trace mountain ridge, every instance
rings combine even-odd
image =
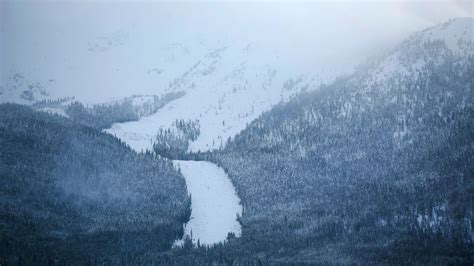
[[[472,248],[473,180],[472,123],[474,119],[473,90],[474,57],[470,54],[455,54],[444,44],[436,41],[423,42],[415,38],[401,44],[395,51],[371,65],[312,92],[304,93],[264,113],[239,134],[220,152],[204,155],[225,169],[235,186],[243,204],[242,237],[234,244],[244,251],[264,252],[268,262],[335,263],[376,261],[383,264],[395,264],[401,260],[411,264],[450,263],[467,263],[472,257]],[[409,71],[391,72],[378,82],[371,82],[379,68],[394,55],[401,58],[406,57]],[[410,68],[412,62],[417,62],[420,58],[424,60],[422,66]],[[472,41],[465,52],[474,49]]]

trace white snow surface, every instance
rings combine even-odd
[[[190,220],[185,227],[185,235],[189,235],[195,243],[199,240],[201,244],[208,245],[218,243],[224,241],[227,237],[229,232],[233,232],[237,238],[241,233],[241,229],[240,225],[237,221],[237,214],[242,215],[242,208],[238,197],[232,184],[223,170],[214,164],[206,161],[173,161],[174,165],[180,168],[185,178],[188,190],[191,195],[192,205],[192,211]],[[182,241],[177,241],[178,246]]]
[[[188,192],[191,196],[191,204],[192,211],[190,220],[185,227],[185,234],[190,236],[196,244],[198,240],[202,244],[209,245],[221,242],[225,240],[230,232],[234,233],[237,238],[241,233],[240,225],[237,221],[237,214],[242,215],[242,208],[238,197],[234,187],[228,178],[224,170],[212,163],[203,161],[172,161],[176,167],[180,169],[185,178]],[[114,125],[114,128],[127,128],[127,134],[119,136],[122,140],[136,150],[140,151],[143,146],[147,146],[143,132],[143,128],[154,128],[153,119],[156,116],[142,118],[139,122],[128,122]],[[181,239],[174,244],[179,245],[183,243]]]
[[[154,140],[159,129],[174,129],[174,123],[177,119],[190,120],[199,122],[201,134],[196,141],[190,143],[189,151],[205,151],[219,148],[225,145],[228,138],[232,138],[242,130],[262,113],[281,101],[285,101],[303,90],[311,90],[317,88],[321,82],[331,80],[337,75],[332,71],[326,72],[322,71],[317,75],[293,70],[278,59],[249,44],[243,47],[233,47],[223,46],[208,53],[172,81],[166,91],[185,91],[184,96],[168,104],[156,113],[139,121],[125,124],[116,124],[106,131],[120,138],[127,138],[133,140],[130,144],[133,149],[140,151],[151,150]]]

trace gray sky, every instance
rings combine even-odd
[[[412,33],[454,17],[473,17],[473,5],[471,1],[357,1],[311,2],[306,1],[256,2],[226,1],[221,3],[201,1],[175,2],[145,1],[132,2],[92,1],[20,1],[0,0],[0,51],[1,69],[0,84],[11,72],[21,72],[35,80],[63,79],[61,85],[76,90],[80,89],[77,84],[88,86],[112,87],[129,82],[129,87],[136,84],[140,77],[131,73],[144,65],[151,66],[155,57],[166,56],[166,45],[178,42],[189,46],[191,50],[196,50],[199,43],[205,43],[210,48],[217,43],[227,45],[242,45],[252,43],[273,49],[288,60],[288,64],[301,69],[317,69],[325,66],[336,68],[349,62],[359,62],[364,58],[394,45]],[[100,73],[104,69],[110,69],[117,66],[128,68],[131,77],[117,81],[110,75]],[[106,55],[108,48],[117,50]],[[100,53],[91,53],[91,49],[104,52]]]

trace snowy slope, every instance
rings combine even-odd
[[[50,98],[48,87],[41,83],[30,80],[22,74],[18,73],[11,73],[3,84],[0,84],[0,103],[9,102],[13,102],[23,104],[31,104],[37,101],[45,100]],[[49,83],[55,82],[51,80],[47,82]]]
[[[185,235],[191,236],[194,242],[200,241],[201,244],[214,244],[225,240],[230,232],[234,233],[236,237],[240,237],[241,231],[240,224],[236,221],[237,215],[242,215],[242,208],[239,203],[240,201],[236,194],[235,189],[225,173],[222,169],[211,163],[202,161],[174,161],[174,164],[180,169],[186,180],[188,191],[191,195],[192,203],[191,207],[192,209],[191,217],[185,228]],[[181,243],[178,240],[177,244]]]
[[[456,19],[452,19],[442,24],[428,29],[412,37],[413,38],[428,41],[443,41],[448,49],[452,52],[457,55],[466,56],[472,55],[474,52],[472,46],[474,42],[474,18],[458,18]]]
[[[474,53],[474,18],[451,19],[445,23],[432,27],[412,35],[384,57],[379,58],[366,65],[363,71],[351,78],[351,82],[359,88],[351,93],[352,98],[346,101],[339,110],[335,111],[342,117],[347,117],[358,112],[357,108],[369,108],[377,103],[377,98],[388,99],[393,103],[403,102],[407,107],[401,112],[397,113],[397,128],[393,133],[394,143],[401,143],[401,140],[410,140],[414,128],[407,121],[417,113],[415,102],[421,102],[425,99],[418,99],[413,91],[409,90],[411,82],[423,80],[423,75],[438,74],[431,72],[438,67],[442,66],[452,61],[461,67],[466,67],[469,63],[470,58]],[[471,100],[467,93],[457,104],[463,109]],[[446,114],[443,115],[443,106],[438,102],[439,116],[446,120]],[[451,98],[452,92],[446,92]]]
[[[225,144],[228,138],[234,136],[245,128],[246,124],[258,117],[261,113],[270,109],[274,104],[287,99],[301,91],[314,89],[322,82],[330,82],[338,72],[326,73],[319,71],[318,75],[298,71],[287,66],[284,60],[278,57],[278,52],[251,44],[240,46],[223,46],[206,54],[169,85],[168,90],[186,90],[186,95],[161,109],[155,114],[134,123],[123,125],[114,125],[108,132],[122,138],[133,136],[134,140],[130,145],[138,151],[152,148],[153,139],[159,128],[173,128],[173,123],[176,119],[199,120],[201,133],[198,139],[190,144],[190,151],[202,151],[216,149]],[[367,91],[374,87],[381,89],[391,80],[415,75],[426,65],[427,61],[442,57],[442,52],[462,56],[473,54],[473,18],[463,18],[449,21],[413,35],[384,58],[367,68],[371,70],[364,86]],[[446,48],[432,52],[433,46],[440,45]]]
[[[187,186],[188,192],[191,196],[191,218],[185,228],[185,234],[191,237],[196,244],[198,240],[202,244],[214,244],[225,240],[231,231],[238,237],[241,233],[240,225],[237,221],[237,214],[242,215],[242,208],[240,205],[240,200],[237,195],[235,189],[224,171],[213,163],[201,161],[173,161],[176,167],[180,169],[185,178]],[[153,121],[147,122],[155,116],[150,117],[145,117],[136,122],[132,122],[118,123],[114,125],[113,129],[128,128],[127,134],[120,136],[123,141],[138,151],[143,147],[151,146],[151,139],[148,144],[144,138],[144,128],[147,130],[149,122],[153,127]],[[177,245],[183,244],[181,240],[174,243]],[[150,139],[154,136],[150,133]],[[148,132],[156,132],[152,130]]]
[[[173,129],[173,122],[178,119],[200,121],[201,135],[190,146],[191,151],[216,149],[225,144],[228,138],[232,137],[245,128],[246,124],[250,122],[279,102],[286,100],[303,90],[310,90],[315,88],[323,81],[330,81],[336,74],[320,72],[318,75],[298,72],[285,64],[282,60],[263,49],[258,49],[249,44],[242,47],[238,46],[234,47],[224,46],[206,54],[182,74],[171,82],[168,91],[186,91],[185,96],[172,102],[153,115],[132,123],[114,125],[108,132],[122,138],[129,138],[133,136],[132,147],[139,151],[152,148],[152,143],[158,130],[168,128]]]
[[[384,87],[380,85],[393,78],[406,77],[414,75],[426,65],[429,60],[442,62],[443,53],[449,53],[454,55],[455,57],[466,58],[474,54],[474,18],[459,18],[457,19],[452,19],[442,24],[427,29],[412,35],[387,56],[377,62],[375,66],[369,68],[371,77],[368,80],[366,87],[369,88],[375,86]]]
[[[66,54],[57,54],[63,57],[63,65],[50,64],[42,62],[42,60],[35,61],[35,56],[40,56],[47,53],[48,47],[36,47],[36,52],[22,62],[14,65],[8,65],[1,70],[4,80],[0,80],[0,102],[11,102],[27,104],[46,99],[54,99],[66,97],[74,97],[79,101],[85,104],[95,104],[113,102],[134,95],[161,95],[169,91],[171,84],[201,58],[208,49],[199,43],[193,42],[193,54],[181,44],[173,43],[157,43],[153,49],[141,47],[140,41],[123,37],[118,44],[113,37],[101,36],[97,44],[92,41],[83,40],[64,47]],[[44,64],[48,67],[28,69],[34,64]],[[22,95],[29,90],[33,91],[27,95]],[[31,46],[24,49],[32,50]],[[105,41],[110,39],[110,43]]]
[[[150,149],[156,133],[160,128],[173,128],[173,123],[176,119],[199,120],[202,135],[189,147],[193,151],[219,148],[226,140],[239,132],[251,121],[280,101],[285,100],[301,91],[314,89],[322,82],[328,82],[351,67],[337,71],[324,69],[308,69],[293,65],[275,48],[244,42],[223,43],[218,41],[210,42],[195,39],[184,42],[157,43],[154,51],[140,50],[138,40],[132,39],[126,33],[115,33],[88,42],[84,47],[75,47],[79,44],[72,44],[84,60],[88,62],[87,70],[80,68],[66,68],[56,70],[54,74],[28,71],[26,75],[12,70],[7,76],[7,82],[1,86],[0,93],[1,102],[9,101],[30,104],[40,100],[71,96],[88,106],[97,103],[113,103],[130,96],[130,92],[142,95],[162,95],[166,93],[181,92],[186,94],[154,115],[127,127],[123,125],[113,127],[109,132],[121,138],[131,134],[136,141],[131,145],[138,150]],[[137,51],[140,63],[132,61],[124,64],[123,57],[132,51]],[[33,88],[32,97],[27,98],[21,95],[29,88]],[[96,88],[103,83],[107,88],[91,92],[92,88]],[[149,99],[139,98],[135,99],[145,104]],[[34,83],[21,80],[39,80]],[[106,68],[102,62],[109,62]],[[137,127],[142,130],[134,132]],[[147,52],[149,56],[142,55]]]

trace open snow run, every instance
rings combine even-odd
[[[224,241],[227,237],[229,232],[233,232],[236,236],[240,236],[241,232],[240,225],[237,220],[237,214],[242,215],[242,208],[234,187],[228,178],[224,170],[212,163],[204,161],[177,161],[172,161],[176,167],[180,169],[185,178],[188,191],[191,195],[191,201],[192,207],[191,218],[185,227],[185,235],[189,235],[197,244],[198,239],[200,243],[209,245]],[[129,145],[138,152],[151,148],[152,144],[150,136],[148,135],[151,130],[143,130],[144,127],[149,128],[154,126],[154,123],[147,124],[149,118],[143,118],[136,122],[130,122],[115,124],[113,128],[105,131],[113,134],[118,132],[113,129],[127,128],[127,134],[117,134],[120,139]],[[181,240],[174,243],[178,245],[183,242]]]
[[[232,184],[223,170],[214,164],[206,161],[181,161],[175,160],[174,164],[181,169],[186,181],[188,191],[191,195],[192,205],[192,211],[190,220],[185,227],[185,235],[190,235],[195,242],[200,241],[201,244],[212,244],[220,242],[226,239],[229,232],[233,232],[236,236],[240,236],[241,232],[240,224],[237,221],[237,214],[242,215],[242,208],[239,203],[239,199]],[[177,244],[181,243],[178,240]]]

